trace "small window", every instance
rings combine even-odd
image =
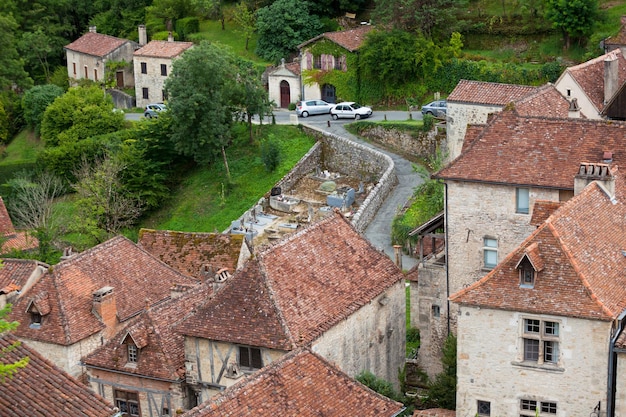
[[[77,73],[76,67],[76,63],[72,63],[73,69],[73,75],[76,75]]]
[[[545,401],[538,402],[540,401],[525,399],[520,399],[520,410],[521,412],[520,417],[534,417],[551,416],[557,414],[557,403],[553,402]]]
[[[529,188],[516,188],[516,213],[525,214],[529,213]]]
[[[256,348],[240,346],[239,349],[239,364],[242,370],[252,370],[261,369],[263,366],[260,349]]]
[[[143,74],[147,74],[147,64],[146,62],[142,62],[140,63],[141,69],[141,73]]]
[[[572,90],[568,89],[567,88],[566,93],[567,98],[570,98],[571,96],[571,91]]]
[[[337,70],[341,70],[343,69],[342,65],[342,61],[341,57],[334,57],[334,69]]]
[[[314,56],[313,68],[316,69],[320,69],[322,68],[322,64],[321,55],[316,55],[318,56]]]
[[[169,408],[164,408],[166,407],[162,408],[162,412],[161,415],[164,416],[168,416],[170,415]]]
[[[163,76],[167,76],[167,65],[165,64],[161,64],[160,67],[161,71],[161,75]]]
[[[143,99],[148,99],[149,97],[149,91],[147,87],[143,87],[142,90],[142,95]]]
[[[559,359],[559,323],[554,321],[548,321],[536,319],[524,319],[523,338],[523,361],[535,362],[540,365],[547,364],[557,364]]]
[[[98,81],[98,73],[97,69],[94,69],[94,81]]]
[[[528,259],[525,257],[520,263],[519,267],[520,281],[520,286],[523,288],[533,288],[535,279],[535,271],[532,265]]]
[[[432,305],[432,311],[433,317],[438,318],[440,317],[440,306],[436,305]]]
[[[496,239],[492,238],[485,237],[484,240],[483,254],[484,256],[484,269],[493,269],[497,264],[497,251],[498,243]]]
[[[127,347],[128,349],[128,362],[131,363],[137,363],[138,357],[138,350],[137,346],[132,343],[128,343]]]
[[[477,403],[477,415],[480,416],[489,416],[491,415],[490,408],[490,402],[486,401],[478,400]]]
[[[30,328],[38,328],[41,326],[42,322],[42,315],[37,311],[33,309],[30,313],[30,317],[31,321],[30,324]]]
[[[84,66],[84,78],[87,78],[85,79],[89,78],[88,75],[88,67],[86,66]]]
[[[115,400],[115,404],[119,411],[123,417],[139,417],[141,416],[139,404],[139,395],[135,392],[130,392],[118,390],[114,391]]]

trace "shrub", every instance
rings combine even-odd
[[[180,39],[185,41],[189,40],[188,34],[189,35],[193,33],[197,33],[200,31],[199,26],[199,22],[198,18],[194,17],[189,17],[181,19],[176,21],[175,28],[176,33],[180,36]]]
[[[277,168],[280,163],[280,151],[279,147],[275,141],[273,137],[270,137],[262,143],[261,148],[261,158],[265,167],[268,172],[273,172]]]

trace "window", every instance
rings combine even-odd
[[[486,401],[478,400],[477,403],[477,415],[480,416],[489,416],[491,415],[490,410],[490,402]]]
[[[168,99],[167,92],[164,90],[162,90],[162,101],[166,101]]]
[[[161,71],[161,75],[163,76],[167,76],[167,65],[165,64],[161,64],[160,67]]]
[[[143,99],[148,99],[149,97],[149,91],[147,87],[143,87],[142,90],[142,95]]]
[[[559,338],[559,322],[547,321],[536,319],[524,319],[523,340],[524,356],[523,360],[540,364],[557,364],[559,356],[558,348]]]
[[[97,69],[94,69],[94,81],[98,81],[98,73]]]
[[[334,57],[334,69],[337,70],[341,70],[343,69],[342,64],[342,57]]]
[[[433,317],[437,318],[440,317],[440,306],[436,305],[432,305],[432,311]]]
[[[313,68],[316,69],[320,69],[322,68],[322,64],[321,55],[316,55],[318,56],[314,56]]]
[[[571,91],[572,90],[568,89],[567,88],[566,93],[567,98],[570,98],[571,96]]]
[[[86,78],[87,80],[88,76],[88,67],[86,66],[84,66],[84,78]]]
[[[483,254],[484,256],[484,269],[493,269],[497,264],[497,250],[498,244],[497,240],[493,238],[485,237],[484,240]]]
[[[554,402],[539,402],[534,400],[524,399],[520,399],[520,408],[521,412],[520,417],[529,417],[542,416],[555,415],[557,412],[557,404]]]
[[[124,417],[141,417],[138,395],[137,393],[117,390],[115,390],[114,393],[116,406],[122,414],[120,414]]]
[[[519,267],[520,281],[520,286],[524,288],[534,288],[535,271],[533,267],[528,258],[524,257],[524,259],[520,263]]]
[[[529,188],[516,188],[516,213],[527,214],[529,213]]]
[[[147,74],[147,64],[146,62],[142,62],[140,63],[141,69],[141,73],[143,74]]]
[[[77,73],[76,67],[76,63],[72,63],[73,69],[73,75],[76,75]]]
[[[242,370],[254,370],[262,368],[263,366],[260,349],[256,348],[240,346],[239,349],[239,364]]]
[[[32,309],[30,313],[31,322],[29,327],[32,328],[38,328],[41,326],[42,320],[42,315],[37,311],[33,309]]]
[[[131,363],[137,363],[138,357],[138,350],[137,346],[132,343],[128,343],[127,345],[128,353],[128,362]]]

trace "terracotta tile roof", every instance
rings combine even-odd
[[[75,41],[65,46],[66,49],[81,53],[100,57],[104,57],[117,49],[126,43],[131,41],[103,34],[92,32],[87,32]]]
[[[447,98],[449,102],[489,104],[505,106],[507,104],[523,97],[535,91],[537,87],[521,85],[495,83],[467,80],[461,80]]]
[[[324,416],[329,417],[341,417],[351,415],[357,415],[361,417],[392,417],[404,408],[402,404],[391,400],[373,391],[349,377],[319,356],[307,350],[298,350],[273,363],[186,413],[181,417],[228,417],[251,416],[264,417],[287,416],[312,417]]]
[[[558,202],[543,200],[537,200],[534,205],[531,219],[529,224],[534,226],[538,226],[542,224],[548,217],[562,205],[562,202]]]
[[[325,38],[352,52],[356,51],[363,43],[367,34],[375,27],[368,25],[364,25],[357,28],[343,31],[331,32],[326,32],[299,45],[297,49],[301,49],[323,38]]]
[[[5,240],[0,248],[0,254],[8,253],[12,250],[19,250],[26,251],[36,249],[39,245],[38,239],[32,236],[26,232],[15,232],[17,233],[8,236],[4,236]]]
[[[140,229],[138,244],[151,254],[180,272],[184,274],[204,281],[208,272],[211,278],[220,269],[227,268],[233,273],[237,268],[241,251],[244,244],[244,236],[227,234],[180,232],[161,230]]]
[[[11,259],[3,259],[0,269],[0,289],[3,289],[9,286],[14,285],[18,286],[20,289],[24,287],[29,279],[37,269],[41,267],[47,269],[49,265],[33,260]]]
[[[610,45],[621,46],[626,45],[626,25],[622,24],[619,31],[617,35],[609,37],[604,40],[604,44],[605,46]]]
[[[613,152],[613,164],[626,166],[626,143],[623,139],[626,134],[626,123],[613,121],[581,119],[563,119],[532,117],[521,117],[513,110],[506,110],[492,116],[479,134],[473,130],[471,134],[476,136],[464,149],[461,155],[440,171],[433,177],[449,180],[546,187],[568,190],[573,190],[574,178],[581,162],[602,162],[605,150]]]
[[[138,376],[176,381],[184,377],[185,369],[184,337],[174,330],[175,325],[197,305],[213,295],[213,283],[206,283],[187,290],[182,296],[172,299],[145,310],[138,316],[132,319],[126,327],[105,344],[82,359],[88,367],[96,367],[133,374]],[[127,346],[123,344],[127,337],[131,338],[140,349],[136,366],[127,366]]]
[[[15,230],[5,205],[3,201],[2,197],[0,197],[0,236],[5,236],[15,234]]]
[[[621,86],[626,80],[626,59],[622,54],[619,48],[608,53],[578,65],[566,68],[564,72],[557,81],[557,86],[561,78],[568,74],[572,77],[596,108],[601,112],[604,107],[604,79],[605,69],[604,62],[609,56],[614,55],[618,58],[619,62],[618,66],[619,78],[618,86]]]
[[[567,202],[517,248],[486,276],[469,287],[451,296],[453,302],[496,309],[602,320],[614,320],[626,307],[626,258],[622,252],[626,246],[626,235],[623,231],[626,212],[626,193],[623,173],[618,173],[615,182],[617,193],[613,201],[596,182],[590,184],[579,194]],[[534,245],[544,263],[543,268],[537,275],[533,288],[520,288],[519,271],[515,268],[523,254]]]
[[[285,68],[292,72],[294,74],[299,75],[301,72],[300,62],[291,62],[285,64]]]
[[[570,102],[557,90],[553,84],[546,84],[538,87],[523,97],[514,100],[514,105],[519,115],[524,116],[552,117],[557,118],[565,118],[569,117]],[[586,117],[581,112],[580,117]]]
[[[618,338],[615,344],[616,348],[624,350],[626,350],[626,332],[622,332]],[[626,352],[620,352],[622,353],[626,353]]]
[[[195,284],[196,280],[181,274],[152,256],[124,237],[119,236],[61,262],[53,267],[27,292],[20,295],[11,314],[11,319],[21,322],[15,333],[20,338],[43,341],[64,345],[73,344],[103,329],[104,325],[93,312],[93,293],[107,285],[113,288],[117,311],[116,317],[122,322],[139,312],[147,306],[152,305],[169,297],[171,287],[175,284]],[[50,313],[46,315],[40,329],[30,329],[30,318],[26,310],[28,305],[43,293],[49,298]]]
[[[453,410],[444,409],[438,408],[434,408],[436,409],[416,410],[414,412],[413,417],[455,417],[457,413]]]
[[[216,296],[181,325],[181,332],[198,337],[288,350],[298,346],[305,346],[379,295],[399,281],[404,279],[404,275],[390,259],[375,248],[363,237],[338,212],[259,252],[255,260],[249,262],[242,271],[238,272]],[[232,327],[237,327],[239,334],[232,335]]]
[[[36,351],[23,342],[16,350],[4,351],[17,340],[8,333],[0,337],[0,348],[3,352],[2,357],[2,363],[12,363],[24,357],[30,357],[28,365],[16,373],[14,377],[3,382],[0,391],[0,414],[7,416],[20,417],[61,417],[74,416],[97,417],[113,417],[116,413],[112,406],[104,399],[55,366]]]
[[[193,42],[184,42],[153,40],[134,52],[134,56],[141,57],[170,58],[178,57],[180,55],[189,48],[193,46]]]

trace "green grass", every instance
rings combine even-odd
[[[245,39],[242,33],[234,22],[228,21],[225,24],[225,30],[222,30],[220,21],[207,20],[200,23],[200,32],[199,36],[203,39],[223,44],[229,46],[233,51],[237,55],[257,63],[265,65],[270,63],[261,59],[254,53],[256,47],[258,38],[256,34],[250,39],[247,51],[245,47]]]
[[[37,138],[32,130],[28,129],[24,129],[16,136],[6,148],[2,157],[0,157],[0,165],[12,165],[16,163],[22,163],[35,162],[38,152],[44,148],[44,144]]]

